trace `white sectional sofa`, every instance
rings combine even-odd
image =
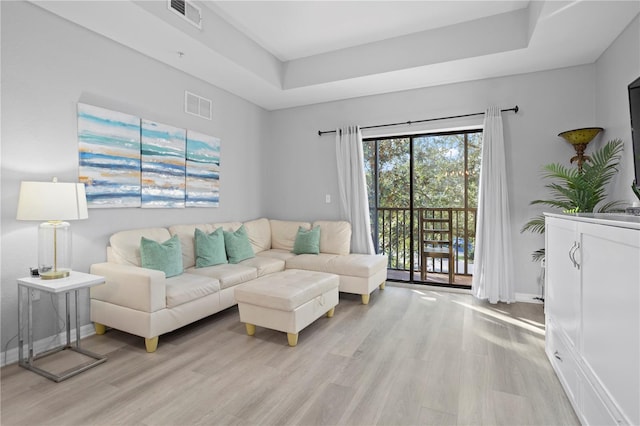
[[[387,257],[379,255],[350,254],[351,225],[346,221],[334,221],[300,222],[263,219],[243,222],[174,225],[167,228],[150,228],[122,231],[112,235],[107,248],[107,262],[91,265],[91,273],[106,277],[106,284],[90,288],[91,319],[95,324],[97,333],[102,334],[110,327],[143,337],[148,351],[155,352],[160,334],[166,333],[235,305],[234,288],[260,277],[289,269],[295,269],[331,273],[339,276],[339,291],[362,295],[362,304],[368,304],[370,295],[378,287],[383,290],[386,279]],[[197,268],[194,238],[196,227],[208,234],[220,228],[226,231],[237,231],[244,224],[254,256],[235,264],[229,263]],[[183,273],[169,278],[161,271],[141,267],[140,242],[142,237],[161,243],[176,235],[179,239],[182,252]],[[296,254],[292,252],[299,228],[309,229],[320,226],[320,254]]]

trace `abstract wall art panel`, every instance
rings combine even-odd
[[[186,207],[219,207],[220,182],[220,139],[189,130],[187,132],[186,165]]]
[[[221,142],[218,138],[94,106],[78,103],[79,177],[79,181],[85,183],[88,206],[95,208],[133,207],[156,208],[219,207],[220,189],[220,154]]]
[[[85,104],[78,103],[77,112],[79,148],[79,181],[85,183],[88,208],[141,207],[141,191],[140,178],[141,174],[140,127],[140,118],[130,115]]]
[[[143,119],[141,127],[141,147],[142,171],[141,180],[142,184],[141,199],[142,208],[185,208],[185,158],[186,130]]]

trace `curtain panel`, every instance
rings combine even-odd
[[[362,140],[362,135],[359,126],[351,126],[336,129],[336,153],[339,191],[340,195],[340,210],[342,218],[350,222],[352,227],[351,252],[356,253],[371,254],[375,253],[371,236],[371,229],[366,181],[364,169],[364,162]]]
[[[487,300],[491,303],[503,302],[510,303],[516,301],[513,286],[513,272],[511,226],[506,171],[505,148],[501,112],[499,107],[489,107],[485,113],[478,202],[475,259],[474,272],[472,282],[472,292],[478,298]]]

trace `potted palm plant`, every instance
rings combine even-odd
[[[608,142],[591,156],[589,161],[585,162],[581,168],[571,167],[556,163],[545,165],[543,169],[543,178],[554,180],[544,186],[550,190],[551,198],[534,200],[529,204],[533,205],[540,204],[559,209],[565,212],[575,213],[596,212],[610,212],[624,207],[624,201],[611,201],[602,204],[606,197],[606,186],[617,172],[623,143],[620,139],[615,139]],[[545,230],[545,222],[543,214],[532,219],[523,226],[521,232],[529,231],[542,234]],[[540,261],[544,259],[545,252],[543,248],[532,253],[533,261]]]

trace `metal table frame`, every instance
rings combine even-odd
[[[79,290],[104,283],[104,277],[72,271],[69,277],[51,280],[43,280],[37,277],[27,277],[18,279],[18,291],[19,365],[56,382],[62,381],[106,361],[106,357],[81,348],[80,341],[80,327],[78,307]],[[38,355],[34,354],[33,341],[33,299],[31,290],[36,290],[58,295],[65,294],[66,332],[66,344],[44,352]],[[69,350],[80,353],[95,360],[88,363],[83,363],[58,374],[45,370],[34,365],[34,361],[65,350]],[[27,357],[24,357],[24,307],[23,294],[26,290],[27,296]],[[71,320],[70,297],[72,291],[74,295],[74,310],[76,337],[74,345],[71,341]]]

